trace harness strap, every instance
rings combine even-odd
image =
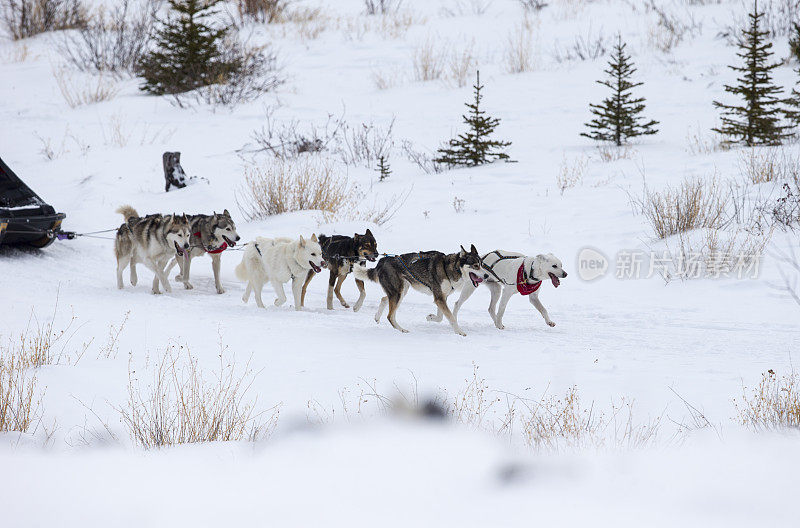
[[[212,254],[217,254],[221,253],[227,249],[228,249],[228,243],[224,241],[222,245],[215,249],[209,249],[202,244],[202,239],[200,230],[192,235],[199,238],[201,242],[200,248],[201,246],[207,253]],[[260,255],[260,250],[259,253]]]
[[[400,261],[401,264],[408,273],[418,282],[423,285],[427,286],[427,284],[419,279],[410,269],[406,264],[403,259],[401,255],[396,255],[393,257]],[[421,258],[422,258],[419,252],[412,263]]]

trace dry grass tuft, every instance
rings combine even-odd
[[[85,8],[79,0],[5,0],[0,7],[0,20],[13,40],[18,40],[30,37],[46,32],[85,27],[88,17]]]
[[[730,150],[730,144],[726,142],[722,136],[713,132],[706,133],[699,127],[694,129],[690,129],[687,135],[687,150],[692,155],[706,155],[721,151],[726,151]]]
[[[440,79],[444,72],[448,54],[446,49],[437,47],[436,43],[433,39],[429,38],[414,49],[412,56],[414,79],[417,81],[428,81]]]
[[[534,33],[538,28],[538,19],[534,22],[527,17],[508,35],[504,55],[505,72],[513,74],[532,71],[537,67],[538,59],[538,47],[535,43]]]
[[[668,187],[661,191],[653,191],[645,190],[644,196],[640,205],[644,215],[650,223],[657,237],[663,239],[673,235],[699,228],[708,228],[715,229],[721,227],[724,221],[725,209],[725,196],[715,178],[707,181],[698,178],[685,180],[678,188]]]
[[[575,159],[570,163],[565,157],[562,162],[560,169],[556,177],[556,184],[562,196],[567,189],[573,188],[582,183],[586,169],[588,168],[588,158],[582,156]]]
[[[235,360],[224,360],[225,347],[221,345],[219,369],[208,382],[196,359],[184,346],[168,348],[155,366],[151,383],[142,389],[133,369],[129,366],[128,400],[126,408],[117,409],[134,443],[146,449],[198,442],[256,440],[266,437],[273,430],[278,418],[279,410],[277,406],[265,411],[256,412],[256,399],[247,395],[255,377],[248,363],[241,374],[237,370]]]
[[[800,181],[800,156],[782,147],[767,147],[763,148],[749,148],[741,153],[739,163],[741,172],[750,183],[759,184],[777,181],[794,182]]]
[[[478,62],[474,52],[475,45],[474,40],[465,45],[461,50],[455,49],[448,55],[446,69],[444,76],[445,80],[458,87],[463,87],[467,85],[470,79],[474,77],[477,67]]]
[[[81,106],[111,100],[117,95],[119,89],[112,79],[106,76],[100,75],[91,81],[84,78],[76,80],[66,68],[53,69],[53,73],[60,91],[64,99],[71,108],[75,108]]]
[[[630,145],[624,145],[620,147],[612,144],[604,144],[596,147],[598,156],[602,162],[611,162],[628,159],[634,159],[636,152]]]
[[[773,370],[763,373],[760,383],[749,394],[744,386],[740,403],[733,399],[737,412],[736,420],[741,424],[755,431],[783,429],[800,427],[800,379],[794,371],[787,375],[778,376]]]
[[[237,203],[244,216],[250,220],[266,218],[273,215],[302,210],[321,211],[325,220],[329,221],[337,218],[367,221],[382,224],[390,220],[396,212],[403,204],[407,196],[395,197],[384,205],[375,204],[365,204],[365,196],[360,190],[346,175],[339,173],[329,164],[306,160],[299,162],[288,163],[280,161],[264,169],[253,168],[246,171],[243,189],[237,196]]]
[[[35,419],[40,402],[35,398],[37,381],[36,375],[28,376],[27,369],[31,362],[31,358],[36,356],[37,352],[21,348],[8,348],[0,347],[0,432],[16,431],[27,432]]]

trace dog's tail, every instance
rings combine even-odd
[[[138,212],[130,205],[123,205],[118,208],[115,212],[123,215],[123,217],[126,222],[131,218],[138,218],[139,216]]]
[[[377,267],[373,268],[367,268],[364,262],[360,262],[353,266],[353,273],[356,279],[363,281],[370,281],[377,282],[378,276]]]
[[[242,259],[240,263],[236,266],[235,271],[235,275],[240,281],[244,282],[248,282],[248,277],[247,266],[246,262],[249,256],[248,252],[250,248],[248,247],[253,243],[251,242],[246,244],[244,250]]]

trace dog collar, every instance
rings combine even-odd
[[[540,288],[542,284],[541,280],[532,284],[528,284],[525,276],[524,261],[523,264],[519,267],[517,275],[517,289],[520,294],[524,296],[529,295],[535,292]]]
[[[215,249],[210,249],[203,247],[206,252],[210,254],[217,254],[221,253],[226,250],[228,246],[227,242],[223,242],[222,245]],[[201,239],[201,246],[202,244],[201,232],[197,232],[193,235]]]

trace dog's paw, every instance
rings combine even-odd
[[[458,335],[466,337],[467,335],[463,330],[459,329],[457,329],[456,332]]]
[[[556,325],[556,323],[552,321],[549,321],[548,320],[547,325],[551,327],[555,327]]]
[[[495,323],[496,328],[501,330],[505,329],[504,325],[501,323]]]
[[[274,301],[274,305],[276,306],[280,306],[282,305],[287,301],[285,300],[277,299]]]
[[[194,288],[192,284],[188,282],[186,282],[185,281],[184,286],[186,290],[190,290]]]
[[[224,288],[220,287],[221,288],[217,288],[217,290],[216,290],[218,294],[224,294],[226,290]]]
[[[428,322],[439,322],[442,320],[437,315],[433,314],[429,314],[426,318]]]
[[[156,295],[160,295],[163,293],[159,290],[152,290],[152,294]]]
[[[345,302],[341,302],[341,304],[345,309],[350,308],[349,304]]]

